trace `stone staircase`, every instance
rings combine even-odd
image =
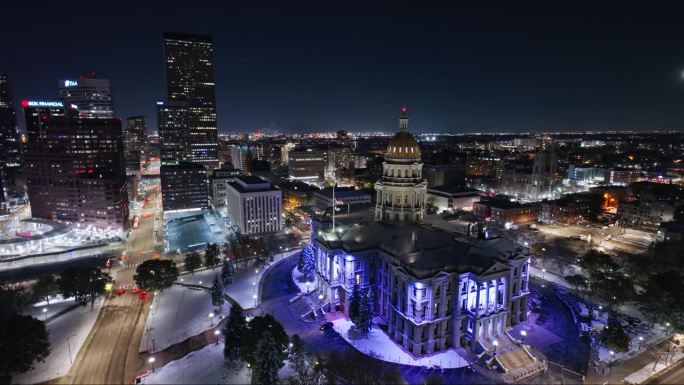
[[[547,369],[547,365],[545,361],[540,361],[530,353],[524,345],[510,337],[508,333],[496,334],[496,340],[498,344],[496,348],[496,354],[494,349],[493,340],[481,339],[480,344],[486,353],[490,357],[489,366],[495,364],[500,367],[503,372],[503,376],[506,382],[519,382],[523,380],[534,376],[543,372]]]

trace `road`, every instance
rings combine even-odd
[[[145,364],[138,354],[139,342],[141,338],[150,301],[145,302],[137,296],[128,291],[120,296],[113,295],[105,301],[97,320],[83,346],[79,352],[69,373],[60,379],[59,383],[76,384],[119,384],[130,383],[132,378]],[[127,264],[113,267],[111,272],[115,279],[117,287],[133,284],[133,277],[137,265],[152,255],[148,251],[154,250],[153,230],[155,218],[158,213],[160,202],[160,195],[157,187],[148,188],[146,196],[148,203],[141,216],[138,228],[133,230],[127,244]],[[145,219],[146,212],[152,214]]]
[[[684,384],[684,364],[680,363],[677,367],[662,375],[656,378],[654,381],[650,382],[652,384]]]

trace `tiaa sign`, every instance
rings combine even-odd
[[[64,86],[67,87],[73,87],[78,86],[78,82],[74,80],[65,80],[64,82]]]

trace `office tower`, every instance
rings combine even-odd
[[[304,148],[298,148],[289,152],[289,160],[288,167],[290,179],[321,183],[324,181],[324,174],[327,162],[327,154],[324,149]]]
[[[203,164],[211,168],[218,168],[218,146],[213,57],[213,45],[211,37],[169,32],[164,32],[164,47],[166,66],[167,96],[168,101],[186,102],[188,107],[186,126],[187,134],[184,139],[186,140],[187,159],[192,162]]]
[[[254,235],[277,232],[282,229],[281,210],[282,197],[281,190],[261,178],[254,176],[236,176],[233,182],[228,182],[227,195],[227,207],[228,215],[233,223],[237,225],[240,233],[244,235]]]
[[[0,173],[0,183],[3,183],[0,193],[6,200],[8,196],[16,195],[23,196],[23,190],[20,186],[22,158],[21,155],[21,146],[17,129],[16,115],[13,102],[11,89],[8,78],[5,74],[0,73]],[[0,206],[0,212],[4,211]]]
[[[67,79],[59,80],[59,96],[61,100],[76,105],[78,109],[80,116],[86,118],[114,118],[113,102],[112,97],[110,81],[99,77],[94,73],[86,73],[81,75],[78,79]]]
[[[160,159],[162,165],[172,165],[187,160],[187,153],[186,146],[188,141],[187,134],[188,105],[187,102],[157,102],[158,131],[160,142]]]
[[[145,142],[147,126],[146,118],[143,116],[136,116],[127,118],[127,123],[124,134],[124,142],[126,165],[127,173],[135,173],[140,170],[141,162],[141,155]]]
[[[118,119],[80,119],[78,111],[70,107],[62,108],[62,115],[58,114],[58,108],[53,107],[54,115],[45,115],[40,118],[42,122],[42,134],[27,143],[25,154],[25,169],[29,197],[33,217],[64,221],[73,223],[78,227],[92,227],[122,232],[127,228],[128,204],[121,123]],[[27,115],[27,121],[34,117],[35,109],[28,107],[25,111]]]
[[[28,142],[30,143],[45,139],[46,126],[51,117],[62,117],[69,113],[78,115],[78,111],[73,108],[65,108],[65,103],[61,101],[35,100],[22,100],[21,104],[24,110],[25,121],[27,132]]]
[[[229,165],[224,165],[220,168],[214,169],[210,177],[210,189],[211,205],[215,212],[223,216],[227,215],[226,211],[227,203],[227,193],[228,183],[233,181],[236,176],[242,175],[242,170],[237,169],[227,166]]]
[[[194,210],[206,209],[208,206],[207,171],[203,165],[197,163],[185,162],[181,162],[176,165],[161,165],[160,170],[163,210],[165,211]]]

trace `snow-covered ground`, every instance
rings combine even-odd
[[[312,290],[315,290],[317,286],[317,277],[314,273],[313,279],[308,282],[303,279],[303,274],[297,269],[296,265],[292,272],[292,279],[295,284],[298,288],[301,293],[306,293]]]
[[[52,320],[46,324],[49,335],[51,353],[45,361],[35,363],[33,370],[26,373],[20,374],[13,378],[13,382],[22,384],[26,383],[31,384],[44,382],[54,378],[63,376],[67,374],[75,358],[90,332],[96,320],[102,306],[103,298],[98,298],[92,311],[89,303],[86,307],[80,306]],[[73,300],[59,301],[53,304],[52,299],[48,308],[61,306],[66,307],[73,305]],[[34,306],[42,313],[42,303]]]
[[[221,312],[216,312],[211,302],[211,296],[209,291],[177,285],[173,286],[154,296],[151,310],[147,318],[139,350],[141,351],[162,350],[174,344],[179,343],[190,337],[201,333],[217,325],[222,318],[229,313],[229,303],[224,303]],[[211,286],[214,277],[210,269],[196,274],[183,276],[184,283],[191,283],[198,284],[202,280],[202,285]],[[209,314],[215,314],[211,318]],[[218,273],[218,269],[213,273]]]
[[[640,384],[644,383],[656,374],[661,372],[667,368],[679,362],[684,357],[684,353],[680,352],[674,352],[667,364],[662,360],[657,363],[654,370],[654,363],[652,362],[645,366],[639,370],[631,374],[624,378],[624,381],[628,384]]]
[[[344,318],[341,318],[333,321],[335,331],[339,333],[343,338],[358,350],[366,354],[373,353],[379,359],[385,361],[403,364],[428,367],[437,366],[443,368],[456,368],[468,365],[467,361],[460,356],[455,350],[451,349],[424,357],[417,359],[404,350],[387,336],[383,331],[375,327],[369,332],[367,338],[363,337],[350,336],[349,330],[353,327],[353,322]]]
[[[38,302],[28,307],[24,312],[25,315],[30,315],[40,320],[45,320],[75,305],[75,302],[73,298],[68,299],[64,299],[60,296],[50,297],[49,306],[46,301]]]
[[[558,285],[566,288],[573,289],[574,287],[562,278],[557,275],[552,273],[548,271],[545,272],[541,269],[530,264],[529,266],[531,275],[549,282],[552,282]]]
[[[223,344],[212,344],[169,363],[143,378],[142,382],[148,384],[249,384],[251,381],[251,374],[249,369],[244,367],[238,371],[227,371],[224,366]],[[279,371],[280,379],[284,378],[293,372],[287,364]]]

